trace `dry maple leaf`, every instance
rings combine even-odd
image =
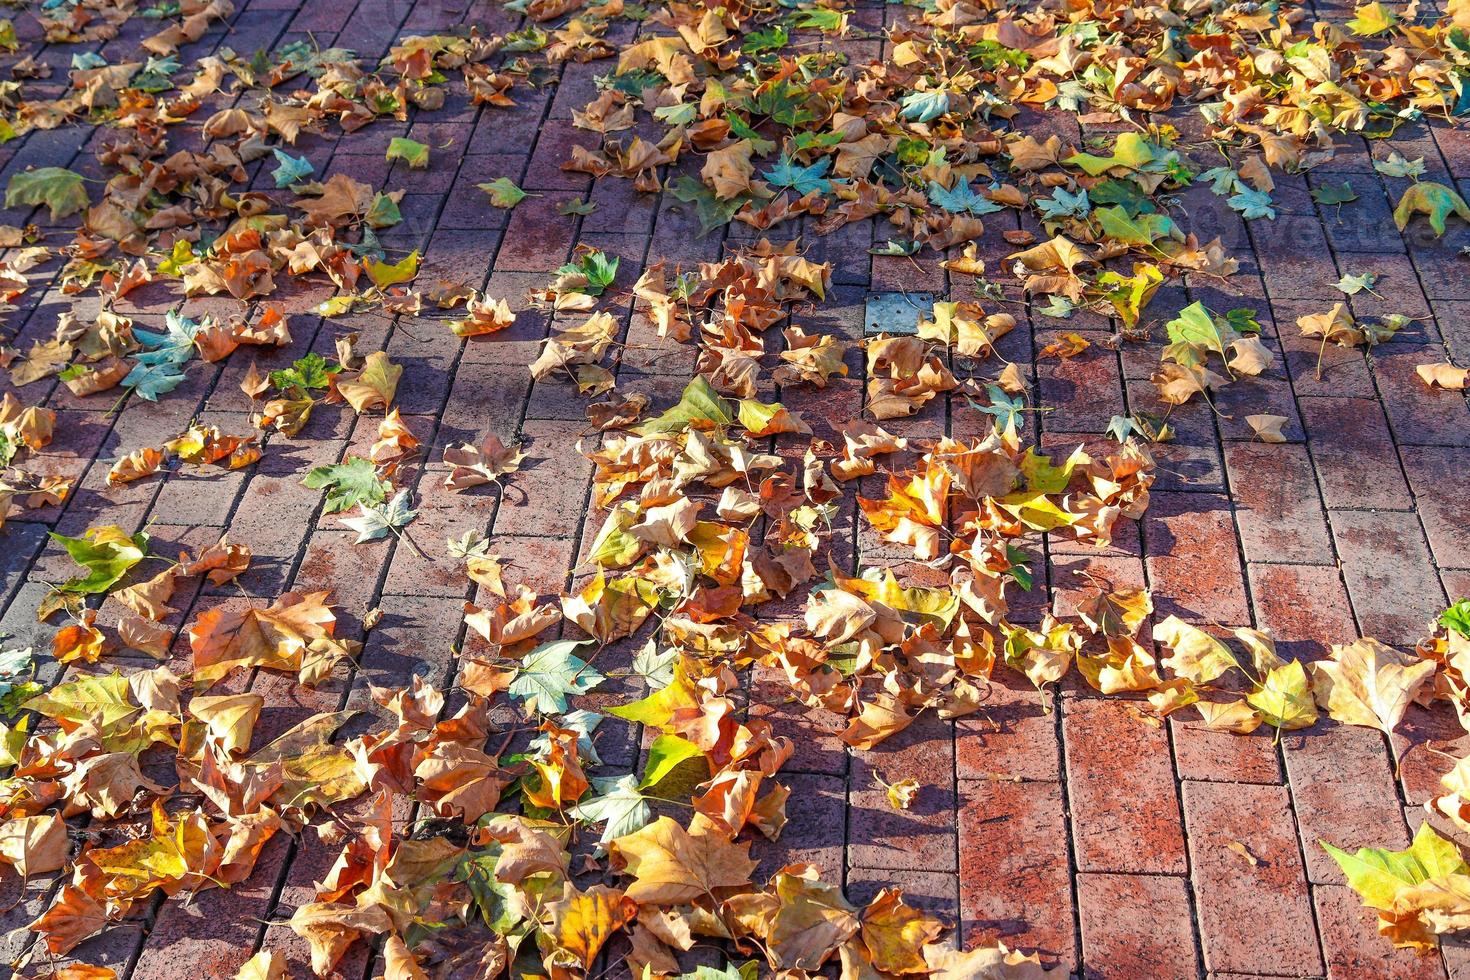
[[[347,652],[332,636],[336,618],[327,603],[328,592],[298,593],[287,592],[266,608],[251,607],[243,610],[216,608],[203,612],[189,628],[196,689],[205,690],[234,670],[256,667],[292,672],[316,671],[320,667],[313,662],[320,657],[332,662]]]
[[[290,980],[285,958],[273,950],[263,949],[249,958],[236,973],[234,980]]]
[[[498,760],[471,746],[450,742],[442,742],[435,745],[416,767],[413,773],[418,781],[418,794],[440,817],[457,818],[471,824],[493,810],[499,802],[502,790],[513,781],[514,776],[499,767]]]
[[[146,446],[121,458],[107,472],[107,482],[109,486],[116,486],[135,481],[153,474],[158,471],[164,461],[164,454],[161,450]]]
[[[1333,719],[1344,723],[1377,728],[1390,736],[1402,718],[1405,710],[1435,673],[1435,663],[1405,655],[1372,639],[1364,638],[1347,645],[1332,646],[1331,658],[1312,663],[1313,692],[1317,702]]]
[[[931,968],[924,958],[923,949],[936,940],[946,930],[943,922],[905,903],[899,888],[883,888],[861,912],[861,941],[874,968],[887,975],[928,973]]]
[[[640,905],[674,905],[702,900],[719,902],[719,893],[748,886],[757,863],[748,856],[749,843],[734,843],[717,834],[690,832],[668,817],[664,816],[640,830],[610,842],[608,848],[612,868],[634,878],[626,890],[627,897]]]
[[[65,822],[55,814],[17,817],[0,822],[0,861],[10,864],[23,879],[59,870],[66,864],[70,851]]]
[[[392,363],[385,352],[377,351],[368,355],[357,378],[350,381],[335,381],[335,389],[356,411],[361,412],[376,408],[386,410],[393,400],[403,368]]]
[[[558,967],[590,970],[598,953],[611,935],[634,920],[638,914],[638,905],[621,891],[601,885],[595,885],[581,893],[568,881],[563,886],[561,898],[547,904],[545,909],[550,927],[537,934],[546,961],[554,976]]]
[[[392,476],[400,465],[414,457],[420,442],[402,419],[398,409],[394,408],[388,412],[379,426],[377,437],[369,452],[369,459],[377,465],[385,478]]]
[[[106,637],[95,625],[97,610],[88,608],[82,611],[81,618],[65,626],[55,634],[52,640],[52,655],[60,663],[67,663],[79,660],[88,663],[96,663],[110,645]]]
[[[1246,416],[1246,421],[1257,438],[1266,443],[1283,443],[1287,441],[1281,429],[1289,421],[1287,417],[1269,414],[1254,414]]]
[[[166,657],[174,636],[173,630],[143,616],[134,614],[125,614],[118,619],[117,628],[120,642],[127,648],[146,653],[161,660]]]
[[[444,450],[444,462],[452,467],[444,482],[445,487],[452,491],[460,491],[488,483],[499,483],[500,476],[517,471],[526,455],[518,448],[507,448],[494,433],[487,433],[479,447],[466,443],[451,444]]]
[[[173,566],[142,582],[112,592],[109,596],[139,615],[153,621],[161,621],[178,610],[167,605],[174,593],[180,571],[177,566]]]
[[[210,584],[221,585],[234,579],[248,569],[252,558],[251,549],[246,545],[230,542],[227,534],[221,536],[218,542],[201,551],[196,558],[190,559],[186,553],[180,553],[180,571],[186,575],[204,574]]]
[[[465,337],[482,336],[501,331],[514,324],[516,317],[504,299],[494,299],[486,295],[472,298],[467,303],[465,318],[449,322],[451,330],[456,336]]]
[[[859,931],[856,909],[849,905],[836,886],[820,881],[817,869],[811,865],[793,864],[774,875],[766,892],[738,897],[728,903],[732,914],[742,927],[762,939],[770,967],[777,971],[796,970],[814,972]]]
[[[946,945],[927,945],[923,947],[924,960],[930,969],[929,980],[1045,980],[1047,973],[1036,954],[1027,955],[1008,949],[1002,942],[993,947],[978,946],[964,953]]]
[[[1470,369],[1457,367],[1447,362],[1424,364],[1416,366],[1416,372],[1426,385],[1449,390],[1465,390],[1470,382]]]
[[[749,140],[740,140],[708,154],[700,175],[720,199],[728,199],[750,190],[754,167],[752,162],[753,146]]]

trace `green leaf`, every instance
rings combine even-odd
[[[1135,264],[1132,277],[1125,277],[1113,270],[1107,270],[1098,276],[1097,285],[1106,291],[1105,296],[1118,313],[1126,327],[1132,328],[1140,320],[1142,312],[1164,280],[1164,275],[1157,266],[1150,264]]]
[[[1086,188],[1080,190],[1075,194],[1070,193],[1063,187],[1057,187],[1050,198],[1036,198],[1033,202],[1043,217],[1049,220],[1058,220],[1068,217],[1085,218],[1093,209]]]
[[[1403,889],[1417,885],[1431,878],[1464,873],[1469,870],[1455,845],[1442,837],[1427,822],[1421,824],[1410,847],[1402,852],[1364,847],[1350,854],[1325,841],[1318,842],[1341,868],[1349,886],[1357,892],[1368,907],[1383,911],[1393,911],[1395,897]]]
[[[366,260],[363,265],[374,284],[380,289],[412,280],[418,273],[420,258],[419,252],[415,250],[396,263],[391,264],[372,259]]]
[[[1283,730],[1294,730],[1310,726],[1317,720],[1317,711],[1304,669],[1300,661],[1291,661],[1270,671],[1261,686],[1247,695],[1246,701],[1260,712],[1268,724]]]
[[[1271,197],[1268,193],[1255,189],[1245,188],[1229,198],[1227,204],[1242,215],[1245,220],[1253,220],[1263,218],[1274,221],[1276,214]]]
[[[694,122],[698,117],[699,104],[691,102],[659,107],[653,110],[653,115],[662,122],[671,127],[688,125]]]
[[[83,676],[74,681],[56,685],[51,691],[26,701],[23,707],[58,722],[66,722],[73,727],[95,719],[103,732],[107,731],[142,710],[131,701],[129,681],[118,671],[114,670],[111,674]]]
[[[477,529],[466,530],[458,539],[446,539],[446,553],[451,557],[460,559],[483,558],[489,556],[490,539]]]
[[[923,248],[922,243],[918,241],[907,241],[900,239],[890,239],[881,245],[874,246],[868,250],[869,254],[880,256],[886,256],[903,257],[915,255]]]
[[[604,829],[599,841],[600,846],[640,829],[652,821],[652,812],[646,797],[640,790],[636,776],[630,773],[616,778],[592,778],[591,783],[596,796],[586,798],[567,811],[575,819],[604,824]]]
[[[1128,416],[1114,415],[1111,419],[1109,424],[1105,430],[1105,434],[1112,436],[1120,444],[1126,443],[1129,437],[1137,431],[1137,427],[1133,419]]]
[[[929,122],[947,113],[950,107],[950,93],[946,90],[940,89],[927,92],[914,92],[904,97],[900,102],[901,108],[900,114],[903,119],[915,122]]]
[[[513,208],[528,195],[508,177],[502,176],[492,181],[477,184],[478,188],[486,192],[490,197],[490,203],[497,208],[506,209]]]
[[[1076,312],[1077,305],[1065,297],[1058,294],[1053,294],[1048,297],[1048,304],[1036,306],[1035,311],[1039,314],[1058,319],[1068,319]]]
[[[1345,26],[1359,36],[1373,36],[1387,32],[1399,23],[1399,16],[1381,2],[1374,2],[1359,6],[1354,9],[1354,17],[1346,22]]]
[[[369,227],[376,229],[380,229],[394,226],[401,222],[402,218],[400,209],[396,201],[387,194],[380,192],[375,198],[364,216],[364,220]]]
[[[1413,214],[1420,213],[1428,215],[1431,227],[1438,236],[1443,236],[1446,230],[1446,218],[1452,213],[1470,222],[1470,207],[1456,191],[1442,184],[1433,182],[1417,182],[1407,188],[1392,214],[1399,231],[1404,230]]]
[[[544,644],[528,653],[522,661],[508,687],[509,696],[525,702],[527,710],[544,714],[558,714],[567,712],[567,695],[587,693],[601,683],[605,677],[571,652],[592,641],[563,641]]]
[[[1196,181],[1210,181],[1212,192],[1218,196],[1223,196],[1233,193],[1241,184],[1238,172],[1229,166],[1220,166],[1205,171],[1197,175]]]
[[[837,9],[810,9],[797,11],[792,17],[792,22],[800,29],[812,29],[830,33],[842,32],[846,28],[847,16],[844,11]]]
[[[1464,637],[1470,638],[1470,599],[1460,599],[1441,613],[1437,623],[1445,628],[1454,631]]]
[[[581,277],[585,282],[570,287],[562,286],[563,290],[596,297],[601,295],[615,280],[620,261],[618,258],[610,258],[603,252],[595,249],[580,254],[575,261],[566,264],[555,270],[558,276]]]
[[[643,540],[630,533],[628,529],[638,523],[640,515],[636,502],[623,502],[614,507],[609,513],[588,551],[587,560],[601,567],[616,568],[627,566],[643,553],[646,547]]]
[[[653,788],[681,764],[692,759],[703,757],[703,752],[699,746],[675,734],[662,734],[655,740],[649,750],[648,757],[643,776],[639,784],[640,789]]]
[[[1133,179],[1108,177],[1089,189],[1089,196],[1094,206],[1115,204],[1123,207],[1129,214],[1150,213],[1159,210],[1150,198]]]
[[[308,472],[302,483],[310,489],[327,489],[323,511],[328,514],[345,511],[357,506],[372,506],[385,501],[388,484],[379,479],[375,465],[368,459],[353,456],[343,463],[317,467]]]
[[[599,208],[596,203],[573,198],[563,202],[557,207],[558,213],[567,216],[585,216],[594,213]]]
[[[174,242],[170,255],[158,264],[157,272],[163,276],[180,276],[183,267],[197,260],[191,243],[183,238]]]
[[[272,151],[279,165],[272,173],[277,188],[284,188],[301,181],[310,176],[314,173],[314,165],[305,157],[294,157],[277,148]]]
[[[386,152],[386,158],[387,162],[400,161],[405,163],[412,169],[427,169],[429,162],[429,145],[403,137],[393,137]]]
[[[606,708],[604,713],[626,720],[652,726],[661,727],[667,724],[676,710],[697,706],[700,702],[696,688],[681,661],[675,661],[672,682],[636,701],[623,705]]]
[[[1326,184],[1312,189],[1311,194],[1315,202],[1324,205],[1340,205],[1357,200],[1358,196],[1352,187],[1350,181],[1344,180],[1340,185]]]
[[[776,187],[789,188],[802,195],[814,192],[826,193],[830,191],[833,181],[823,178],[832,163],[831,157],[822,157],[815,163],[804,167],[794,164],[788,155],[783,153],[775,166],[762,174],[766,180]]]
[[[1256,315],[1257,311],[1253,308],[1236,308],[1227,312],[1225,319],[1229,326],[1238,333],[1243,334],[1249,333],[1260,334],[1263,328]]]
[[[156,402],[159,396],[171,392],[186,380],[186,373],[176,364],[167,363],[154,366],[139,365],[132,369],[122,382],[122,386],[130,389],[140,397],[151,402]]]
[[[144,330],[134,326],[133,337],[141,346],[141,351],[133,355],[133,359],[141,364],[149,367],[167,364],[183,364],[193,357],[195,350],[195,338],[201,328],[200,324],[171,310],[165,315],[166,333],[160,333]]]
[[[1178,317],[1166,324],[1167,335],[1173,343],[1197,344],[1226,357],[1228,346],[1237,339],[1228,323],[1222,324],[1201,302],[1197,301],[1181,311]]]
[[[105,592],[146,556],[149,539],[147,534],[140,532],[131,536],[116,526],[110,525],[88,529],[81,537],[69,537],[53,532],[49,536],[63,546],[74,562],[88,570],[88,575],[71,579],[59,586],[58,591],[76,594],[96,594]]]
[[[1022,415],[1026,409],[1024,401],[1017,397],[1011,397],[1002,389],[995,385],[986,385],[991,404],[987,406],[983,406],[969,398],[970,404],[979,411],[994,416],[997,420],[997,424],[1003,428],[1019,426]]]
[[[697,375],[686,385],[679,402],[660,415],[633,430],[638,435],[685,431],[694,421],[714,425],[728,425],[735,420],[734,410],[730,403],[718,394],[703,375]]]
[[[777,24],[762,30],[748,33],[741,39],[741,51],[750,55],[755,55],[783,48],[789,41],[789,33],[784,26]]]
[[[1183,238],[1182,234],[1172,219],[1166,215],[1142,213],[1133,218],[1121,205],[1097,209],[1094,213],[1106,235],[1119,242],[1130,245],[1149,246],[1161,238]]]
[[[1344,274],[1334,286],[1346,295],[1354,295],[1362,291],[1367,290],[1371,292],[1378,278],[1374,273],[1362,273],[1358,274]]]
[[[1078,166],[1091,176],[1100,176],[1108,170],[1118,167],[1139,171],[1159,158],[1155,147],[1137,133],[1126,132],[1118,135],[1114,143],[1112,155],[1104,157],[1083,152],[1064,159],[1063,163]]]
[[[1390,177],[1418,179],[1424,175],[1426,170],[1423,156],[1410,162],[1399,150],[1392,150],[1387,160],[1375,160],[1373,164],[1375,170],[1379,173]]]
[[[20,649],[0,651],[0,700],[10,695],[18,684],[23,684],[22,675],[29,675],[33,668],[33,652],[31,648],[25,647]]]
[[[7,208],[20,204],[33,205],[46,204],[53,222],[89,207],[89,200],[82,175],[60,167],[45,167],[14,174],[7,187],[5,202]]]
[[[670,685],[674,679],[678,653],[673,647],[660,652],[655,642],[651,641],[635,655],[631,665],[633,674],[643,679],[651,691],[658,691]]]
[[[304,390],[325,389],[330,386],[332,377],[342,370],[341,365],[328,362],[325,357],[312,351],[294,362],[291,367],[270,372],[268,379],[272,386],[284,392],[296,387]]]
[[[505,42],[503,50],[510,52],[531,52],[543,50],[550,42],[550,35],[533,24],[522,29],[505,35]]]
[[[30,716],[24,716],[13,726],[0,724],[0,765],[13,766],[19,762],[29,738]],[[9,716],[19,710],[21,698],[15,697],[26,690],[25,699],[31,698],[42,690],[41,686],[33,682],[27,682],[0,698],[0,711]]]
[[[776,416],[786,411],[785,406],[778,402],[766,404],[756,399],[741,399],[738,403],[738,418],[740,425],[750,433],[764,433]]]
[[[409,491],[405,489],[400,491],[386,504],[374,505],[360,504],[360,514],[354,517],[344,518],[341,523],[359,534],[354,543],[361,543],[382,538],[405,527],[415,519],[418,511],[408,508]]]
[[[776,144],[772,141],[763,137],[747,122],[732,110],[726,113],[725,119],[731,128],[731,133],[736,139],[747,140],[751,143],[752,155],[756,157],[763,157],[774,151]],[[768,114],[757,110],[759,114],[764,115]]]
[[[933,180],[928,184],[928,197],[931,203],[951,213],[967,213],[975,215],[982,215],[1002,210],[1002,206],[973,191],[967,181],[957,180],[954,187],[948,189]]]
[[[680,975],[678,980],[757,980],[760,972],[758,960],[749,960],[737,967],[732,963],[726,965],[725,969],[717,969],[707,966],[698,966],[691,972]]]
[[[710,187],[686,173],[670,184],[668,189],[678,201],[695,204],[697,218],[700,224],[699,238],[716,229],[730,223],[735,213],[745,206],[747,195],[737,195],[727,200],[718,198]]]
[[[501,935],[513,937],[513,930],[525,919],[526,903],[517,886],[499,881],[495,876],[495,867],[503,850],[497,842],[485,850],[469,852],[455,870],[454,881],[466,885],[474,905],[487,927]]]

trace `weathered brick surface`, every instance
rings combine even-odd
[[[1063,725],[1065,738],[1067,781],[1077,866],[1083,871],[1181,874],[1187,870],[1183,830],[1166,729],[1139,725],[1127,700],[1079,698],[1066,700]]]
[[[1147,570],[1156,596],[1155,605],[1162,615],[1176,615],[1187,621],[1238,625],[1250,621],[1230,499],[1222,495],[1161,493],[1154,495],[1143,523]]]
[[[1435,562],[1442,568],[1470,568],[1470,450],[1455,448],[1423,447],[1403,447],[1401,456]]]
[[[1185,782],[1182,796],[1188,828],[1191,871],[1205,967],[1212,971],[1299,976],[1321,975],[1322,965],[1314,918],[1286,787]],[[1232,848],[1232,843],[1243,845],[1254,861]],[[1256,914],[1260,908],[1270,908],[1270,915]]]
[[[1382,406],[1371,399],[1325,398],[1305,398],[1301,403],[1313,459],[1316,465],[1324,499],[1328,508],[1408,509],[1412,503]]]
[[[1331,514],[1334,537],[1341,557],[1344,576],[1362,632],[1389,644],[1412,646],[1446,605],[1420,523],[1413,514],[1344,511]]]
[[[955,871],[955,793],[952,725],[929,716],[921,719],[871,752],[854,752],[848,787],[848,860],[851,865],[874,868],[920,868],[937,871]],[[900,778],[914,778],[921,784],[918,796],[907,811],[893,808],[878,777],[889,784]]]
[[[1309,879],[1315,883],[1344,883],[1341,871],[1318,843],[1323,840],[1350,851],[1364,845],[1398,849],[1410,843],[1393,785],[1392,763],[1383,736],[1377,730],[1322,722],[1315,729],[1283,738],[1284,755]]]
[[[1334,557],[1317,483],[1305,446],[1286,444],[1232,443],[1226,447],[1225,456],[1231,479],[1231,489],[1243,550],[1247,561],[1331,564]]]
[[[1002,939],[1009,947],[1040,951],[1045,958],[1071,970],[1076,963],[1076,940],[1067,843],[1068,833],[1060,784],[1051,782],[965,781],[959,786],[960,896],[965,942]]]
[[[1257,624],[1270,631],[1276,642],[1278,655],[1292,659],[1313,660],[1327,655],[1332,645],[1349,643],[1359,635],[1339,568],[1328,566],[1251,564],[1248,569]]]
[[[1184,977],[1194,975],[1199,965],[1186,878],[1158,875],[1080,874],[1077,878],[1077,898],[1086,978],[1119,976]]]
[[[1347,980],[1432,980],[1446,976],[1444,965],[1437,956],[1420,954],[1413,950],[1392,948],[1377,931],[1377,915],[1373,910],[1365,908],[1356,894],[1344,885],[1317,885],[1311,889],[1329,977]]]

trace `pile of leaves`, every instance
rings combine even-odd
[[[864,65],[809,39],[865,39],[837,3],[760,6],[516,0],[525,29],[402,37],[378,66],[303,41],[247,56],[224,47],[186,67],[177,52],[234,12],[226,0],[141,7],[124,3],[45,4],[37,14],[48,44],[107,41],[134,15],[163,21],[133,63],[78,50],[62,94],[27,97],[51,68],[28,53],[0,87],[0,141],[65,125],[96,125],[101,182],[55,165],[14,174],[4,199],[75,225],[64,247],[34,226],[0,228],[0,301],[8,312],[44,263],[61,259],[56,288],[80,301],[48,337],[0,353],[17,389],[57,378],[78,399],[167,399],[198,365],[292,342],[284,299],[308,288],[330,293],[315,314],[454,312],[450,332],[490,344],[517,319],[510,301],[455,282],[419,283],[419,254],[386,249],[378,235],[400,223],[402,190],[381,191],[342,173],[320,182],[297,140],[436,110],[453,90],[494,114],[565,61],[609,61],[594,99],[572,115],[599,143],[573,149],[563,168],[676,196],[708,232],[736,220],[774,237],[687,270],[656,263],[623,289],[616,259],[584,246],[527,300],[558,314],[529,372],[538,383],[572,385],[586,397],[598,520],[581,585],[557,596],[504,586],[501,559],[475,528],[448,544],[480,591],[448,692],[429,682],[370,689],[370,720],[325,711],[266,738],[262,693],[209,693],[251,671],[310,687],[353,673],[360,643],[340,635],[330,592],[302,592],[199,612],[175,644],[170,604],[181,585],[226,584],[251,566],[249,543],[227,539],[176,562],[151,552],[151,538],[108,524],[53,539],[83,570],[47,593],[37,615],[66,618],[49,651],[67,673],[47,691],[35,680],[32,650],[0,651],[0,859],[23,878],[59,875],[30,956],[57,955],[167,899],[242,884],[275,834],[339,853],[310,901],[281,922],[310,944],[314,971],[325,976],[360,942],[380,950],[383,976],[588,976],[615,954],[640,975],[750,980],[761,967],[783,974],[1041,977],[1040,960],[996,945],[961,951],[943,941],[947,925],[886,888],[860,909],[805,864],[753,881],[752,837],[779,838],[789,791],[778,777],[794,746],[754,713],[743,675],[756,666],[783,680],[782,699],[838,715],[846,744],[870,750],[929,710],[946,720],[980,710],[995,669],[1053,689],[1073,670],[1100,693],[1143,692],[1155,717],[1189,708],[1214,730],[1303,729],[1320,717],[1393,732],[1409,704],[1445,700],[1470,718],[1464,602],[1413,655],[1361,638],[1311,666],[1278,657],[1268,633],[1235,630],[1243,655],[1209,630],[1153,614],[1149,592],[1095,581],[1074,609],[1014,623],[1007,593],[1031,588],[1030,564],[1043,534],[1108,545],[1118,522],[1144,515],[1167,422],[1115,419],[1116,448],[1051,457],[1023,443],[1028,384],[995,346],[1016,324],[1013,296],[1056,318],[1084,308],[1119,320],[1118,345],[1148,336],[1147,308],[1163,284],[1186,273],[1230,277],[1237,260],[1190,233],[1175,195],[1206,184],[1247,220],[1274,219],[1272,172],[1324,163],[1337,133],[1388,136],[1407,120],[1466,111],[1470,13],[1457,3],[1438,22],[1368,3],[1345,26],[1309,22],[1302,11],[1189,2],[1008,5],[939,0],[886,33],[892,56]],[[247,468],[326,410],[375,417],[372,446],[302,475],[361,542],[390,537],[414,550],[411,471],[423,448],[394,405],[403,368],[344,333],[333,349],[242,380],[257,431],[236,436],[201,418],[161,445],[127,446],[106,474],[112,488],[183,466]],[[801,320],[831,289],[832,269],[778,236],[799,219],[819,235],[876,215],[889,222],[885,256],[942,250],[949,272],[975,280],[975,298],[935,302],[912,333],[841,338]],[[1395,940],[1423,947],[1470,924],[1470,874],[1453,845],[1425,830],[1408,853],[1332,851]],[[1252,310],[1217,312],[1196,303],[1172,315],[1154,385],[1172,407],[1273,367]],[[26,467],[52,439],[58,413],[7,395],[0,404],[0,520],[64,503],[71,481]],[[629,292],[665,342],[695,347],[694,376],[673,405],[616,389]],[[831,557],[846,484],[882,473],[857,518],[937,574],[920,585]],[[824,387],[866,363],[865,414],[818,439],[800,415],[762,392]],[[446,487],[461,493],[514,481],[525,454],[489,433],[443,449]],[[1393,215],[1400,229],[1422,214],[1437,235],[1470,207],[1416,162],[1390,156],[1379,170],[1410,181]],[[977,438],[919,440],[883,429],[948,394],[965,397],[995,424]],[[1360,322],[1344,306],[1300,319],[1303,335],[1355,348],[1386,341],[1407,319]],[[597,729],[608,717],[641,725],[649,740],[641,774],[598,775]],[[237,314],[188,317],[175,308],[151,331],[115,309],[133,292],[237,302]],[[1135,128],[1075,146],[1018,125],[1056,108]],[[1007,210],[1039,230],[1003,234],[1013,289],[985,280],[984,217]],[[643,696],[592,709],[603,651],[627,650]],[[1463,762],[1429,809],[1470,833]],[[400,135],[386,160],[427,169],[437,149]],[[485,183],[486,207],[515,208],[526,194],[506,177]],[[285,960],[266,946],[239,975],[283,977]],[[1464,368],[1421,365],[1426,384],[1463,389]],[[730,955],[722,971],[681,956],[713,941]],[[1188,103],[1200,118],[1188,134],[1153,117]],[[125,674],[109,661],[124,648],[161,661]],[[1065,333],[1040,356],[1074,357],[1091,342]],[[905,779],[888,786],[892,805],[905,808],[924,787]],[[1279,416],[1250,416],[1262,440],[1281,439]],[[633,44],[610,42],[617,20],[642,22]],[[265,164],[275,188],[249,191],[251,169]],[[1350,204],[1352,188],[1325,188],[1319,203]]]

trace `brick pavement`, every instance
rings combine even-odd
[[[756,696],[753,710],[798,744],[782,778],[791,786],[790,825],[779,844],[755,843],[763,874],[799,859],[838,875],[855,901],[896,882],[914,902],[957,922],[966,940],[1001,938],[1084,976],[1465,976],[1470,960],[1459,946],[1425,958],[1390,949],[1317,844],[1403,846],[1449,750],[1470,745],[1446,710],[1413,708],[1395,746],[1374,731],[1324,724],[1280,739],[1210,733],[1185,717],[1149,721],[1128,697],[1103,699],[1077,684],[1052,699],[1012,674],[998,680],[983,711],[951,723],[928,717],[871,751],[847,750],[835,736],[840,721]],[[475,528],[516,561],[509,577],[543,593],[561,591],[602,518],[589,506],[589,468],[573,445],[583,434],[583,403],[562,384],[533,383],[525,368],[551,323],[531,310],[491,345],[462,341],[429,320],[368,314],[313,321],[306,311],[324,297],[303,289],[288,299],[295,343],[196,368],[185,386],[156,404],[130,400],[112,415],[55,385],[43,401],[61,415],[39,468],[79,480],[66,505],[15,517],[0,537],[0,630],[43,649],[50,636],[32,614],[44,586],[67,566],[43,531],[74,533],[99,523],[149,529],[164,551],[210,543],[222,527],[255,550],[256,563],[238,584],[175,597],[174,631],[205,610],[301,588],[329,588],[365,646],[357,672],[310,692],[271,674],[234,676],[224,689],[269,693],[268,736],[317,711],[364,703],[367,684],[448,683],[463,634],[461,603],[477,596],[436,542]],[[1139,529],[1124,528],[1106,552],[1053,541],[1040,553],[1036,613],[1085,569],[1153,589],[1158,610],[1195,623],[1270,628],[1287,656],[1310,659],[1361,634],[1410,646],[1441,607],[1470,589],[1470,414],[1463,395],[1426,390],[1412,365],[1445,357],[1470,363],[1465,225],[1438,240],[1399,235],[1386,218],[1390,194],[1362,144],[1350,144],[1308,184],[1352,179],[1366,210],[1317,208],[1305,194],[1273,222],[1246,223],[1211,197],[1199,200],[1193,224],[1223,238],[1244,269],[1225,284],[1188,281],[1155,301],[1154,312],[1225,292],[1224,304],[1253,306],[1284,362],[1218,418],[1195,403],[1173,416],[1178,442],[1161,448],[1159,489]],[[750,235],[740,228],[700,238],[691,206],[559,169],[573,146],[588,139],[569,123],[605,66],[568,64],[557,84],[520,93],[515,109],[488,111],[451,96],[444,108],[334,139],[305,135],[298,146],[325,176],[343,172],[387,189],[406,188],[403,224],[383,234],[386,246],[424,251],[423,282],[447,277],[509,298],[514,308],[582,243],[618,256],[623,289],[650,263],[711,260]],[[108,490],[106,465],[122,451],[169,438],[196,416],[242,432],[249,425],[237,384],[252,356],[267,371],[352,330],[406,368],[397,404],[430,453],[410,480],[421,514],[411,533],[428,557],[390,539],[356,547],[298,476],[373,440],[377,420],[319,412],[292,442],[273,439],[257,467],[207,479],[185,473]],[[262,944],[287,954],[294,975],[306,973],[306,947],[274,922],[308,898],[331,853],[275,838],[247,886],[153,907],[70,954],[135,977],[228,976]],[[333,3],[251,2],[184,53],[194,59],[222,44],[246,51],[303,38],[351,48],[372,61],[398,36],[475,23],[492,33],[516,29],[520,18],[492,4],[379,0]],[[1027,372],[1042,405],[1033,434],[1050,449],[1101,437],[1112,415],[1153,408],[1150,353],[1094,347],[1069,361],[1034,356],[1061,324],[1015,308],[1020,324],[1001,352]],[[857,339],[870,293],[919,289],[962,298],[969,283],[937,263],[866,255],[883,233],[869,219],[803,242],[813,260],[833,262],[834,294],[803,322]],[[1319,381],[1316,345],[1297,336],[1295,318],[1339,297],[1331,285],[1344,272],[1382,271],[1393,309],[1425,319],[1372,353],[1328,347]],[[669,403],[692,372],[692,351],[658,340],[643,309],[624,303],[619,389]],[[531,462],[498,493],[456,496],[441,490],[441,447],[488,431],[523,440]],[[86,128],[66,128],[0,146],[0,180],[33,165],[91,166]],[[1389,143],[1470,187],[1470,138],[1440,127],[1408,127]],[[772,391],[811,418],[855,418],[862,401],[860,362],[826,391]],[[909,435],[972,434],[988,424],[959,399],[943,398],[891,430]],[[849,512],[839,517],[833,552],[852,567],[904,564]],[[48,334],[72,300],[55,287],[31,290],[8,320],[23,341]],[[55,883],[37,882],[4,918],[3,960],[21,953]],[[641,733],[612,721],[598,735],[605,774],[637,768]],[[433,170],[422,175],[382,161],[389,136],[411,135],[435,146]],[[474,184],[507,175],[533,195],[509,213],[486,207]],[[148,286],[122,299],[117,309],[149,325],[177,300]],[[1257,443],[1238,417],[1256,410],[1287,415],[1287,443]],[[885,805],[878,776],[916,778],[923,788],[911,811]],[[564,218],[555,206],[590,190],[597,212]],[[100,52],[120,58],[139,39],[136,19]],[[373,976],[370,950],[359,944],[340,972]],[[1076,121],[1060,116],[1036,124],[1075,134]],[[383,621],[364,635],[359,617],[379,607]],[[1359,313],[1386,312],[1364,295],[1352,301]],[[194,314],[221,304],[190,299],[182,308]],[[65,74],[60,47],[45,54]]]

